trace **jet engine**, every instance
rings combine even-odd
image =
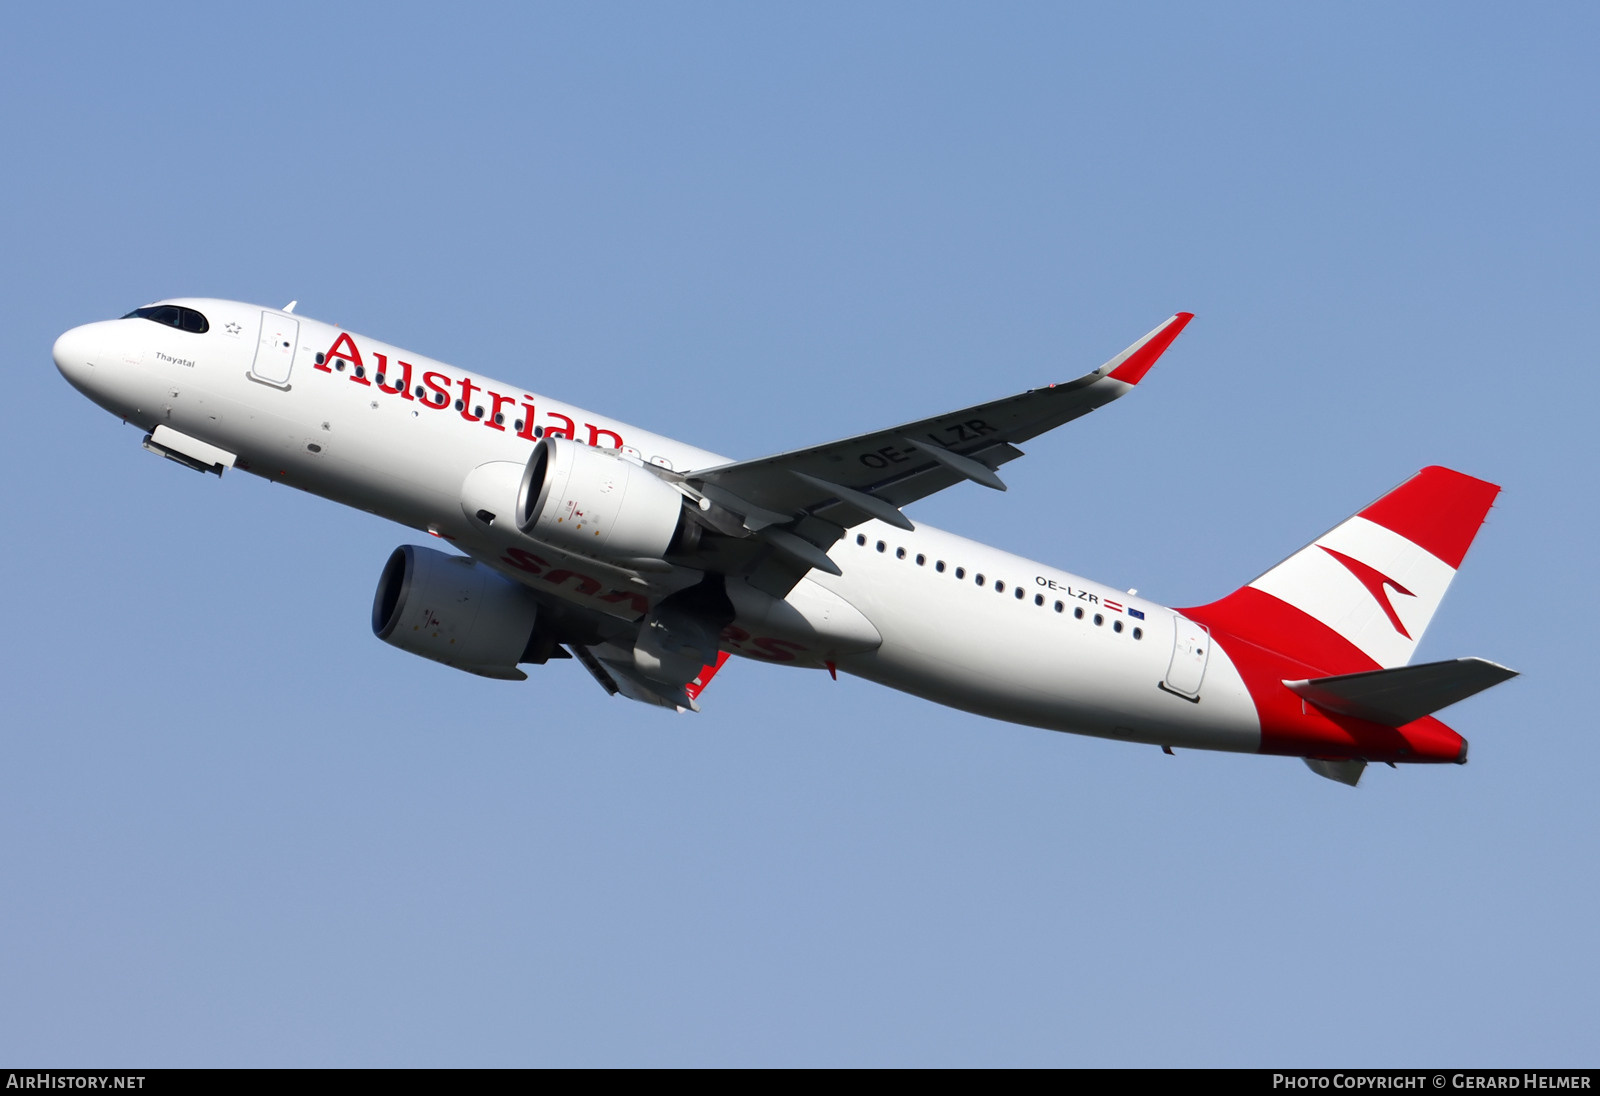
[[[592,447],[562,438],[544,438],[538,443],[524,471],[517,500],[517,524],[524,534],[568,551],[622,564],[637,560],[659,560],[670,551],[691,551],[701,526],[684,518],[684,496],[641,464],[627,458],[617,451]]]
[[[490,678],[524,680],[527,676],[517,663],[538,662],[563,654],[538,630],[539,606],[528,590],[473,560],[407,544],[392,552],[379,580],[372,609],[373,634],[393,646],[452,667]]]

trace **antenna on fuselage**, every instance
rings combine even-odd
[[[298,302],[297,300],[291,300],[281,311],[287,314],[293,312]]]

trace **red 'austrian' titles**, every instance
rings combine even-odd
[[[601,448],[603,438],[609,448],[626,448],[617,431],[586,422],[581,424],[587,436],[579,439],[577,422],[561,412],[547,411],[544,416],[555,424],[536,426],[536,411],[532,395],[508,396],[486,389],[467,376],[455,380],[445,373],[429,369],[415,384],[413,364],[397,359],[393,367],[399,377],[393,375],[387,354],[371,351],[375,364],[373,378],[366,377],[368,367],[351,334],[341,331],[330,348],[314,366],[318,371],[335,373],[334,361],[349,363],[348,380],[441,412],[450,408],[454,388],[461,389],[455,400],[460,418],[504,432],[504,407],[519,408],[514,425],[520,425],[516,435],[531,442],[543,437],[559,436]],[[490,402],[486,410],[473,396],[479,393]]]

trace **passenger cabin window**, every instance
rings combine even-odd
[[[121,318],[144,318],[171,327],[191,333],[203,334],[209,330],[209,323],[205,316],[195,309],[172,305],[156,305],[136,309]]]

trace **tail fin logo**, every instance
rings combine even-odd
[[[1331,675],[1407,665],[1500,489],[1494,485],[1435,465],[1425,469],[1226,598],[1184,613],[1191,619],[1237,637],[1292,656]]]
[[[1343,553],[1319,544],[1318,546],[1350,571],[1380,605],[1397,632],[1408,640],[1413,639],[1401,621],[1389,597],[1386,586],[1407,597],[1416,597],[1412,592],[1398,582],[1372,567]]]

